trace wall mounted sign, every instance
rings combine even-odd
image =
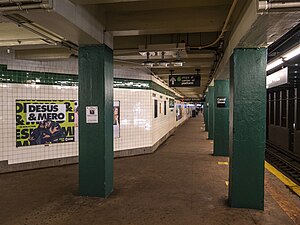
[[[217,99],[216,105],[217,103],[217,107],[226,107],[226,99],[227,101],[226,97],[217,97],[217,98],[216,101]]]
[[[287,84],[288,82],[288,67],[286,67],[274,73],[267,76],[266,79],[266,87],[267,89],[275,87],[280,85]]]
[[[86,123],[98,123],[98,106],[86,106]]]
[[[169,78],[169,87],[199,87],[200,85],[200,79],[201,81],[200,75],[170,75]]]
[[[39,145],[46,145],[55,143],[74,142],[77,135],[76,131],[77,123],[77,101],[73,100],[16,100],[16,147]]]

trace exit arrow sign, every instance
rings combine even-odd
[[[174,77],[170,78],[170,82],[173,86],[175,84],[176,80],[176,79],[177,78]]]

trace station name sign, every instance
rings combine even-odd
[[[266,79],[266,87],[267,89],[275,87],[280,85],[287,84],[288,82],[288,67],[286,67],[274,73],[267,76]]]
[[[169,87],[199,87],[200,85],[200,79],[201,81],[200,75],[170,75],[169,78]]]

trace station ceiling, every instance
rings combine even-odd
[[[188,74],[196,74],[196,70],[200,68],[201,82],[201,87],[181,88],[176,89],[187,98],[200,99],[210,82],[229,42],[229,38],[244,12],[252,0],[154,0],[59,0],[76,9],[76,13],[84,11],[82,15],[90,21],[104,25],[96,31],[94,36],[101,32],[113,34],[113,43],[115,67],[142,68],[148,72],[159,77],[167,83],[170,71],[174,69],[173,74],[183,75]],[[80,44],[89,43],[98,43],[94,39],[84,33],[72,27],[69,22],[64,22],[63,17],[54,15],[51,18],[51,9],[41,10],[35,14],[25,10],[17,10],[8,12],[1,10],[4,6],[18,4],[13,1],[0,1],[0,48],[10,48],[15,50],[17,58],[31,60],[50,60],[66,58],[77,54],[76,49]],[[149,59],[156,63],[162,60],[162,51],[166,62],[171,62],[179,59],[184,62],[182,67],[175,67],[170,64],[166,66],[159,65],[145,67],[141,64],[146,61],[146,50],[151,53]],[[93,29],[80,21],[73,22],[85,26],[87,32]],[[23,1],[29,4],[39,1]],[[66,15],[72,15],[66,9]],[[228,16],[232,7],[232,15]],[[226,19],[228,19],[225,28],[224,26]],[[235,7],[231,6],[236,1]],[[59,9],[63,13],[65,9]]]

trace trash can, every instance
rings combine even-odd
[[[192,117],[196,117],[196,110],[192,110]]]

